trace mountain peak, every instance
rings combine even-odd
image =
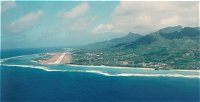
[[[167,27],[163,29],[159,30],[160,32],[165,33],[172,33],[176,31],[178,32],[182,30],[184,28],[180,25],[176,25],[178,26],[171,27]]]
[[[128,37],[127,36],[129,37],[136,36],[142,36],[142,35],[135,33],[130,32],[124,37]]]
[[[106,41],[98,42],[91,44],[90,44],[86,46],[84,46],[85,48],[90,49],[102,49],[109,48],[113,47],[118,46],[121,44],[125,44],[136,41],[138,39],[142,37],[142,35],[130,32],[125,36],[113,39]]]
[[[133,35],[135,33],[129,32],[128,35]]]

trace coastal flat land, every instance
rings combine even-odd
[[[67,64],[71,62],[71,58],[72,58],[70,53],[65,53],[65,55],[61,61],[60,63],[63,64]]]
[[[63,53],[51,53],[49,58],[47,59],[37,61],[41,64],[49,65],[54,64],[69,64],[71,61],[71,53],[67,52]]]

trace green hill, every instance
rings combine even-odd
[[[78,52],[74,54],[74,59],[73,63],[75,64],[96,65],[101,65],[120,66],[143,67],[150,67],[158,69],[172,69],[170,68],[177,69],[199,69],[199,60],[200,62],[199,55],[199,38],[200,34],[199,33],[199,29],[190,27],[186,27],[177,26],[173,27],[168,27],[139,38],[134,41],[130,41],[130,40],[125,43],[115,43],[116,39],[112,40],[114,44],[113,45],[106,48],[106,47],[100,50],[90,50],[92,51],[82,53]],[[101,42],[102,45],[106,45],[108,43]],[[117,42],[121,42],[119,37]]]

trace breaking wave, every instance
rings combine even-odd
[[[29,56],[29,55],[20,55],[22,56],[18,56],[6,58],[0,60],[1,63],[7,60],[18,58],[22,57]],[[34,55],[35,54],[30,54],[30,55]]]
[[[200,76],[196,75],[188,75],[174,74],[146,74],[132,73],[127,73],[113,74],[108,73],[100,71],[94,70],[88,70],[84,72],[87,72],[99,74],[106,76],[139,76],[154,77],[179,77],[194,78],[200,78]]]
[[[0,66],[5,66],[14,67],[18,67],[27,68],[31,68],[40,69],[48,71],[49,69],[46,67],[42,66],[38,66],[26,65],[22,65],[8,64],[3,64]]]
[[[39,69],[47,71],[52,71],[67,72],[81,72],[90,73],[102,75],[107,76],[111,76],[126,77],[134,76],[137,77],[177,77],[192,78],[200,78],[200,76],[198,75],[190,75],[174,74],[149,74],[133,73],[126,73],[114,74],[98,70],[67,70],[51,69],[47,68],[49,67],[41,66],[25,65],[21,65],[7,64],[3,64],[0,66],[4,66],[17,67],[28,68],[32,68]]]

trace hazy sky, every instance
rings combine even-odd
[[[81,45],[90,43],[109,39],[126,35],[128,32],[132,32],[139,33],[144,35],[150,32],[152,32],[164,27],[180,25],[185,26],[198,26],[199,20],[199,2],[117,2],[119,1],[111,2],[102,1],[98,2],[49,2],[45,1],[27,2],[5,1],[1,3],[1,45],[2,49],[13,48],[20,48],[43,47],[77,45]]]

